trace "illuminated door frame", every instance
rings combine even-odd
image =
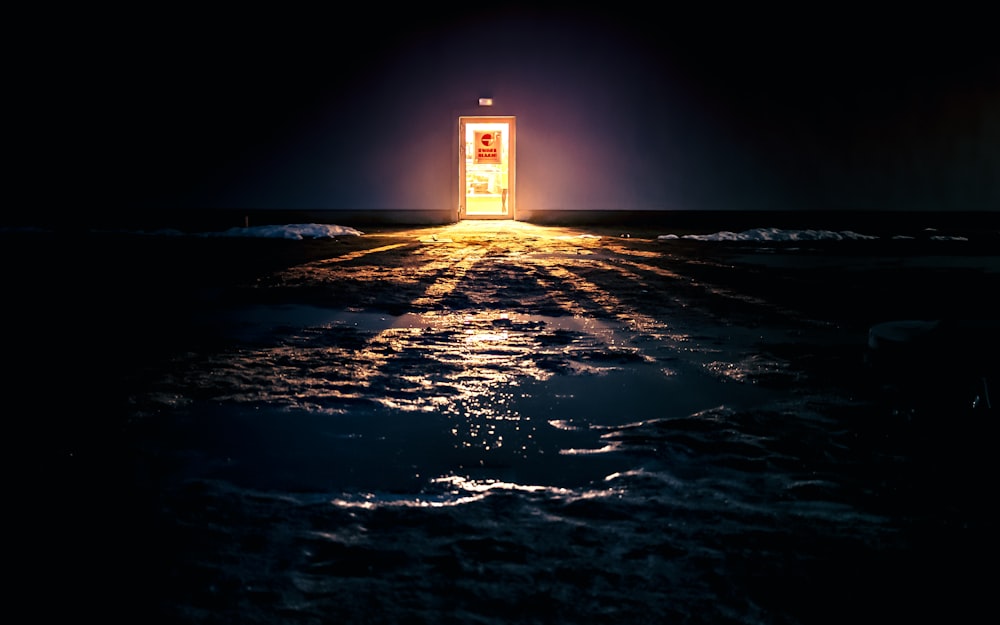
[[[471,219],[516,219],[515,167],[516,157],[516,118],[512,116],[460,116],[459,121],[459,165],[458,186],[459,201],[458,216],[460,220]],[[506,179],[506,196],[504,197],[502,188],[492,188],[480,196],[470,191],[469,166],[475,155],[468,152],[473,148],[470,137],[475,130],[477,125],[487,129],[505,126],[501,131],[506,148],[500,163],[498,175]],[[482,206],[474,205],[481,200]]]

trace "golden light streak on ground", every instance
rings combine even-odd
[[[675,272],[643,263],[634,262],[630,265],[637,269],[672,280],[683,281],[691,286],[700,288],[707,292],[717,296],[725,298],[753,304],[757,306],[768,307],[773,305],[759,297],[753,297],[736,293],[729,289],[725,289],[720,287],[699,282],[687,277],[682,276]]]
[[[341,263],[353,260],[372,254],[386,252],[406,246],[406,243],[399,243],[382,246],[377,248],[356,251],[347,253],[343,255],[316,261],[314,264],[321,266],[330,264]]]
[[[399,345],[413,342],[408,336],[420,329],[391,327],[375,333],[349,354],[338,349],[310,347],[299,342],[246,352],[237,359],[241,379],[246,382],[237,393],[222,392],[217,399],[285,401],[301,408],[323,409],[324,399],[334,400],[359,395],[373,395],[367,391],[390,361],[403,355]],[[418,284],[429,279],[422,293],[411,300],[411,306],[420,309],[444,309],[443,302],[488,254],[495,253],[493,243],[531,240],[563,241],[565,247],[576,250],[575,233],[562,229],[550,229],[524,224],[488,222],[468,222],[444,228],[445,236],[428,233],[427,229],[391,233],[390,237],[439,243],[415,248],[409,253],[426,255],[433,258],[405,271],[391,270],[392,278]],[[469,340],[488,335],[482,330],[467,329],[489,324],[489,319],[450,318],[447,314],[425,313],[427,325],[445,329],[464,339],[458,344],[427,343],[422,348],[432,356],[461,362],[464,369],[453,381],[472,395],[484,393],[491,387],[509,382],[508,375],[498,375],[497,370],[517,371],[520,348],[510,348],[510,355],[503,355],[507,333],[490,333],[492,340]],[[371,272],[379,269],[378,255],[400,251],[410,242],[383,245],[293,267],[268,280],[271,285],[338,281],[348,274],[371,280]],[[382,397],[387,406],[405,410],[426,410],[434,407],[433,401],[417,405],[392,397]],[[426,400],[429,381],[408,375],[400,381],[423,391],[418,394]],[[231,354],[209,368],[216,372],[234,367]],[[345,261],[367,258],[373,264],[365,267],[344,267]],[[246,388],[268,388],[268,397],[246,392]],[[497,406],[479,402],[481,411],[498,410]],[[337,371],[327,370],[327,365],[316,366],[315,362],[327,362]],[[214,384],[209,380],[201,380],[206,388]],[[317,349],[326,356],[317,356]]]
[[[583,246],[596,245],[601,237],[580,230],[567,227],[538,225],[524,222],[507,220],[468,220],[437,227],[432,226],[394,232],[389,236],[411,239],[426,244],[459,245],[479,245],[503,242],[518,244],[545,242],[567,246]]]
[[[443,258],[426,265],[428,272],[434,272],[445,267],[450,270],[446,273],[441,273],[433,284],[428,286],[423,296],[413,300],[413,305],[420,306],[433,307],[445,297],[454,291],[465,277],[469,270],[477,264],[485,254],[485,250],[477,250],[477,251],[459,256],[447,255]]]
[[[673,315],[643,312],[645,290],[671,311],[670,283],[708,293],[712,287],[641,260],[649,256],[631,253],[625,242],[573,229],[500,221],[469,221],[440,227],[393,231],[353,241],[349,245],[374,245],[368,249],[345,250],[334,256],[274,272],[258,281],[259,288],[299,289],[316,310],[330,309],[328,320],[317,326],[290,319],[273,344],[244,346],[238,353],[208,354],[186,371],[181,366],[172,374],[217,400],[272,403],[315,412],[341,412],[363,402],[405,412],[434,412],[450,419],[457,446],[505,447],[504,431],[494,424],[512,420],[529,431],[541,423],[519,413],[514,398],[519,384],[571,371],[601,374],[620,366],[590,359],[595,352],[650,364],[678,357],[718,378],[728,376],[717,364],[699,362],[706,351],[692,354],[694,343],[678,326]],[[378,313],[365,312],[368,301],[391,302],[392,312],[373,322]],[[519,319],[522,308],[536,319]],[[677,297],[681,311],[688,292]]]
[[[626,305],[602,288],[586,280],[563,267],[550,266],[546,268],[552,276],[562,283],[570,285],[578,293],[587,295],[591,302],[601,307],[607,315],[618,320],[627,327],[632,329],[638,333],[658,341],[668,339],[675,349],[689,338],[684,334],[668,332],[666,324],[652,317],[643,314]],[[648,361],[654,361],[652,357],[647,354],[642,354],[644,359]]]

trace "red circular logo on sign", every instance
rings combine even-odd
[[[494,142],[494,135],[490,133],[484,133],[481,137],[481,143],[486,146],[491,146]]]

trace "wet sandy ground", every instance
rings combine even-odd
[[[22,268],[11,277],[19,303],[6,324],[19,372],[13,379],[32,452],[20,509],[40,512],[46,571],[57,560],[85,603],[109,601],[117,586],[132,594],[137,613],[157,609],[198,622],[323,622],[322,614],[375,622],[626,622],[638,618],[717,622],[819,622],[818,613],[847,617],[861,602],[882,596],[868,585],[884,572],[899,574],[920,556],[901,555],[915,526],[929,555],[961,569],[983,527],[979,465],[953,466],[972,449],[950,427],[910,428],[915,419],[976,418],[961,411],[964,348],[913,387],[893,391],[866,365],[865,342],[870,324],[896,318],[991,318],[995,258],[896,245],[722,246],[656,239],[657,231],[544,227],[512,222],[466,222],[450,226],[382,229],[333,241],[240,241],[101,236],[79,240],[39,235],[4,258]],[[934,579],[919,588],[967,601],[977,596],[960,569],[961,592]],[[824,562],[870,576],[839,589]],[[121,567],[93,588],[88,582],[103,557]],[[887,585],[884,615],[916,578]],[[461,594],[440,589],[466,577]],[[952,421],[970,432],[977,422]],[[947,611],[948,598],[930,604]]]

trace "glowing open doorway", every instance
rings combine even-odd
[[[516,135],[515,118],[511,116],[487,116],[483,117],[459,117],[460,148],[459,153],[459,219],[516,219],[515,182],[515,143]]]

